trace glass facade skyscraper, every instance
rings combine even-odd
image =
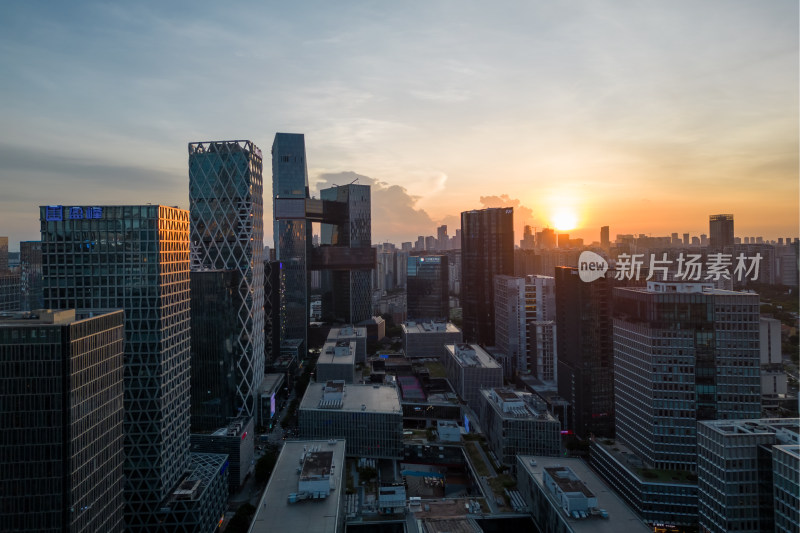
[[[302,341],[301,350],[307,350],[309,306],[308,296],[310,281],[308,266],[312,236],[311,222],[306,219],[306,200],[309,196],[308,178],[304,138],[304,134],[277,133],[272,148],[274,234],[274,244],[281,278],[280,329],[280,343],[290,339]]]
[[[514,275],[513,208],[491,208],[489,209],[461,212],[461,224],[462,274],[461,297],[463,320],[464,341],[492,347],[495,343],[495,322],[494,275]]]
[[[348,184],[320,190],[320,199],[341,204],[345,207],[343,219],[335,223],[323,223],[321,227],[321,246],[334,246],[347,249],[344,254],[356,254],[358,249],[371,250],[371,197],[369,185]],[[357,323],[372,317],[372,269],[349,268],[340,270],[333,267],[325,270],[330,270],[331,309],[334,317],[348,323]],[[375,264],[373,251],[371,267]]]
[[[59,206],[40,207],[45,305],[53,309],[98,309],[121,308],[125,311],[124,417],[126,527],[127,531],[156,531],[164,518],[163,504],[189,467],[190,357],[189,212],[178,208],[155,205],[123,206]]]
[[[123,312],[119,310],[80,315],[71,310],[38,311],[36,315],[0,318],[0,474],[0,513],[3,531],[60,532],[122,532],[124,511],[123,486]]]
[[[256,416],[257,395],[264,373],[264,293],[262,152],[251,141],[235,141],[189,143],[189,161],[191,232],[191,267],[193,271],[210,270],[235,270],[239,272],[238,297],[242,303],[235,311],[238,327],[233,344],[236,360],[234,373],[236,384],[230,394],[235,396],[235,409],[226,411],[227,418],[242,415]]]
[[[449,269],[447,256],[409,256],[407,267],[407,320],[447,320],[449,316]]]

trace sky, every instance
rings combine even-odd
[[[599,226],[610,225],[612,234],[708,233],[709,214],[734,213],[736,236],[798,237],[800,190],[798,183],[798,1],[704,0],[423,1],[387,2],[344,0],[340,2],[6,2],[0,28],[0,233],[9,236],[12,251],[20,240],[39,240],[38,206],[160,203],[188,208],[188,142],[249,138],[264,150],[265,243],[271,245],[271,145],[276,132],[304,133],[312,195],[325,185],[354,181],[372,186],[373,242],[400,242],[436,234],[435,227],[443,222],[454,236],[462,210],[514,206],[516,240],[521,239],[524,223],[539,229],[573,217],[569,234],[590,241],[599,240]]]

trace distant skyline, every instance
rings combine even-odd
[[[493,3],[452,1],[388,3],[361,2],[237,3],[235,7],[203,1],[184,5],[143,2],[118,4],[42,2],[6,4],[0,26],[0,232],[9,237],[10,250],[18,250],[19,240],[39,240],[38,205],[159,203],[188,209],[188,142],[250,138],[264,151],[264,191],[271,190],[270,146],[276,132],[305,133],[312,194],[335,182],[373,185],[373,243],[412,241],[445,223],[454,236],[462,211],[497,206],[515,206],[515,242],[522,238],[522,225],[553,226],[557,217],[577,219],[570,236],[599,241],[600,226],[609,225],[612,234],[708,233],[709,214],[734,213],[736,236],[797,237],[800,214],[798,107],[798,3],[793,0],[609,1]],[[265,244],[272,246],[271,197],[265,196]]]

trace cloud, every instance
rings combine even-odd
[[[484,208],[510,207],[514,207],[514,216],[515,226],[522,226],[526,224],[531,224],[535,218],[531,209],[521,204],[520,200],[511,198],[506,193],[498,196],[481,196],[480,201]]]
[[[418,235],[435,235],[436,224],[425,210],[417,207],[420,197],[410,194],[404,187],[387,183],[352,171],[344,171],[336,173],[324,173],[319,175],[315,187],[317,197],[320,190],[336,185],[346,185],[356,180],[359,185],[367,185],[371,186],[372,239],[374,243],[389,241],[395,243],[415,240]]]

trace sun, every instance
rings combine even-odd
[[[578,218],[574,211],[566,208],[559,208],[551,215],[552,222],[556,230],[561,231],[566,231],[574,229],[577,225]]]

